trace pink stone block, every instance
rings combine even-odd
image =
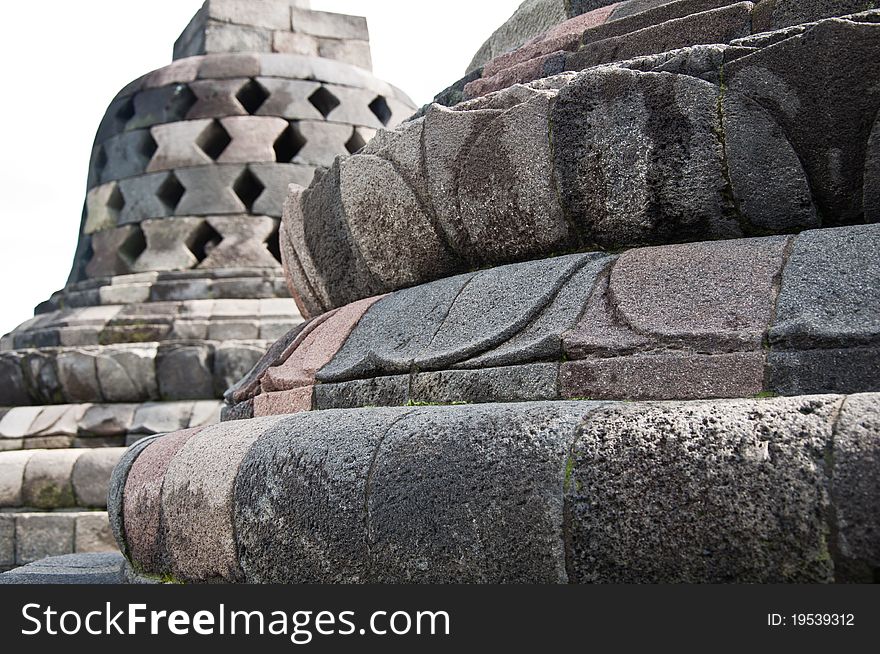
[[[465,99],[472,99],[483,96],[489,93],[507,88],[517,84],[527,83],[547,76],[545,64],[553,58],[566,55],[565,51],[558,51],[532,59],[505,69],[491,77],[478,79],[473,81],[466,85],[464,91]]]
[[[196,428],[173,433],[156,440],[141,453],[130,470],[126,483],[124,495],[124,524],[128,546],[133,560],[137,560],[149,572],[161,573],[161,509],[164,478],[171,461],[188,440],[200,432],[203,428]]]
[[[265,393],[257,396],[254,401],[254,418],[308,412],[312,410],[313,404],[313,386],[307,386],[286,391]]]
[[[491,60],[484,66],[483,78],[490,78],[508,68],[539,57],[560,51],[573,51],[577,49],[580,43],[583,33],[588,29],[605,23],[611,13],[618,5],[613,4],[586,13],[566,21],[543,34],[532,39],[519,48],[511,52],[505,53]]]
[[[369,308],[383,296],[378,296],[355,302],[339,309],[302,339],[289,356],[281,365],[268,369],[261,382],[263,392],[285,391],[301,387],[314,385],[316,372],[330,362],[348,338],[354,328]]]

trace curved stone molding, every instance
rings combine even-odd
[[[9,452],[0,452],[0,509],[19,509],[27,507],[33,510],[47,510],[80,508],[85,509],[106,508],[106,493],[112,472],[124,452],[124,448],[102,448],[98,449],[75,449],[29,450]]]
[[[825,582],[866,580],[880,567],[876,497],[862,492],[863,480],[877,476],[876,460],[867,452],[877,444],[878,395],[832,396],[653,404],[580,402],[332,411],[231,423],[154,439],[128,462],[124,495],[111,497],[111,512],[123,512],[125,526],[120,543],[137,569],[186,581],[236,581],[269,583],[482,582],[556,583],[573,582]]]
[[[870,83],[880,72],[877,63],[880,25],[833,18],[760,46],[699,46],[519,85],[455,107],[429,106],[424,116],[378,138],[358,153],[319,173],[307,189],[291,187],[281,232],[281,257],[304,315],[316,315],[352,301],[482,267],[544,257],[560,252],[792,233],[807,229],[870,221],[875,200],[872,129],[880,106],[880,96]],[[819,121],[803,121],[804,111]],[[845,64],[835,53],[846,51]],[[808,60],[809,75],[799,64]]]
[[[880,352],[880,278],[875,253],[880,244],[880,225],[869,225],[807,231],[794,237],[777,236],[632,249],[617,255],[590,253],[498,267],[448,278],[362,301],[322,315],[294,331],[226,395],[230,418],[335,408],[416,403],[482,402],[585,398],[651,400],[751,397],[764,393],[789,395],[880,390],[876,373]]]
[[[135,403],[90,403],[44,406],[20,406],[0,409],[0,452],[49,448],[55,449],[72,448],[97,448],[130,445],[147,436],[214,423],[219,420],[221,407],[218,400],[198,400],[194,401]]]

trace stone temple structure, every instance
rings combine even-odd
[[[73,579],[91,564],[93,578],[211,582],[875,582],[880,580],[880,68],[880,13],[871,3],[821,0],[627,0],[527,0],[477,54],[467,74],[412,117],[286,190],[278,247],[286,278],[302,317],[224,395],[223,422],[143,437],[123,454],[111,478],[107,513],[123,559],[50,560],[11,574],[11,579]]]
[[[282,273],[277,231],[288,183],[308,184],[316,169],[362,147],[382,127],[392,127],[414,112],[414,105],[404,94],[372,76],[369,43],[365,19],[308,10],[308,2],[288,0],[237,1],[208,0],[174,46],[174,63],[131,82],[111,103],[95,138],[79,245],[68,284],[37,308],[36,316],[2,339],[0,357],[0,568],[22,564],[51,555],[116,549],[107,521],[106,496],[111,471],[125,448],[145,436],[218,422],[223,392],[252,368],[272,342],[302,321]]]

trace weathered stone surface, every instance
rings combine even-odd
[[[214,160],[198,145],[199,137],[215,122],[210,119],[201,119],[153,126],[150,131],[157,145],[157,149],[146,168],[147,172],[166,170],[178,167],[210,164]]]
[[[202,429],[190,429],[171,434],[154,441],[143,449],[131,467],[125,485],[124,512],[127,517],[125,525],[125,536],[131,558],[139,563],[142,568],[148,570],[160,570],[165,562],[162,558],[162,550],[165,524],[162,518],[162,489],[166,472],[173,458],[190,439],[199,433]]]
[[[59,381],[63,389],[66,400],[70,402],[86,402],[100,400],[102,396],[97,374],[96,360],[92,353],[83,351],[70,350],[59,352],[57,358],[57,364]]]
[[[234,116],[221,119],[220,122],[232,141],[217,158],[218,163],[275,162],[276,154],[273,146],[278,138],[288,127],[288,122],[282,118],[272,117],[246,116]]]
[[[156,370],[161,398],[165,400],[208,399],[214,397],[213,368],[213,351],[204,345],[171,344],[160,346],[156,363]]]
[[[218,116],[226,116],[247,115],[248,113],[236,96],[239,92],[248,82],[247,78],[232,79],[202,80],[191,83],[189,87],[196,99],[187,116],[190,120],[195,119],[211,119]]]
[[[796,239],[783,276],[775,322],[770,334],[771,344],[775,347],[813,348],[876,343],[880,337],[880,261],[877,256],[877,249],[880,245],[880,225],[864,225],[802,233]]]
[[[204,221],[200,218],[183,217],[172,219],[153,219],[144,221],[139,225],[146,239],[146,249],[130,267],[132,271],[169,270],[176,270],[192,268],[200,262],[191,249],[203,228]]]
[[[740,2],[735,4],[670,20],[623,35],[587,43],[576,53],[568,57],[566,67],[570,70],[581,70],[601,64],[629,59],[639,56],[659,53],[698,44],[728,43],[732,40],[751,34],[751,14],[754,4],[750,2]]]
[[[4,567],[12,566],[16,563],[15,554],[15,516],[10,514],[0,514],[0,566]],[[4,578],[0,573],[0,581]]]
[[[611,269],[607,288],[600,288],[577,327],[564,336],[566,352],[570,357],[578,358],[595,353],[624,353],[629,350],[687,346],[703,351],[759,350],[770,324],[774,307],[776,280],[781,271],[787,238],[782,237],[677,245],[631,250],[622,254]]]
[[[80,431],[83,435],[110,436],[124,433],[130,429],[134,416],[136,405],[130,404],[103,404],[89,406],[84,413],[79,423]]]
[[[313,386],[309,385],[278,392],[264,392],[254,398],[253,403],[253,413],[255,417],[259,417],[307,412],[313,410]]]
[[[381,298],[375,297],[353,303],[336,311],[311,331],[284,361],[275,366],[269,368],[261,378],[261,387],[264,392],[285,391],[314,384],[316,373],[333,360],[365,313]]]
[[[119,217],[121,196],[116,181],[92,188],[87,194],[86,203],[86,222],[83,229],[86,235],[116,227]]]
[[[156,124],[167,123],[183,120],[192,104],[192,95],[187,84],[178,84],[160,88],[146,89],[133,95],[133,115],[126,125],[126,130],[131,130],[150,127]]]
[[[762,32],[815,21],[826,18],[860,12],[873,7],[873,3],[860,0],[763,0],[757,2],[754,12],[754,32]]]
[[[475,357],[456,364],[455,368],[479,368],[522,364],[538,360],[563,360],[563,335],[574,326],[584,310],[585,300],[596,285],[599,275],[611,262],[610,258],[599,255],[588,255],[582,268],[571,277],[547,306],[528,326],[505,342]]]
[[[14,451],[0,453],[0,508],[22,507],[22,489],[26,467],[28,462],[33,455],[34,451]],[[0,563],[0,565],[9,565],[13,562]],[[0,554],[0,559],[4,558]]]
[[[411,401],[416,402],[447,404],[460,402],[473,403],[555,400],[559,398],[559,363],[538,363],[529,365],[473,370],[460,370],[418,373],[412,379],[410,394]]]
[[[215,216],[207,218],[207,223],[220,234],[221,240],[199,264],[199,268],[233,268],[237,267],[268,268],[277,268],[279,263],[269,251],[266,242],[277,229],[277,222],[271,218],[263,216]]]
[[[234,483],[243,459],[253,442],[263,433],[277,423],[278,418],[265,418],[246,422],[236,422],[234,431],[222,426],[208,427],[189,440],[174,457],[168,466],[162,493],[162,510],[166,523],[166,550],[170,557],[172,573],[179,579],[211,579],[231,581],[239,580],[242,576],[237,554],[233,523],[233,505]]]
[[[127,557],[129,556],[129,548],[126,541],[125,532],[124,498],[126,484],[131,468],[145,448],[158,438],[158,436],[148,436],[141,439],[130,447],[126,449],[112,473],[108,489],[108,516],[111,532],[121,552]]]
[[[175,174],[168,172],[157,172],[120,180],[118,186],[124,202],[119,214],[119,224],[137,223],[150,218],[162,218],[173,214],[175,207],[172,201],[174,197],[163,193],[164,190],[172,188],[176,182]]]
[[[74,541],[76,514],[70,513],[29,513],[16,515],[16,564],[26,564],[50,556],[68,554],[74,551]]]
[[[771,351],[768,355],[767,390],[782,395],[794,395],[808,393],[849,392],[865,392],[880,391],[880,381],[876,372],[880,367],[880,347],[874,346],[860,347],[816,349],[797,351]]]
[[[95,511],[77,514],[75,526],[75,553],[117,553],[117,548],[108,521],[107,513]]]
[[[725,82],[730,91],[748,96],[770,110],[797,153],[810,181],[814,200],[826,226],[858,221],[863,212],[862,197],[864,166],[868,138],[880,105],[880,90],[871,82],[880,75],[880,61],[875,54],[880,25],[839,20],[821,21],[810,30],[731,62],[724,67]],[[854,70],[861,71],[857,76],[848,73]]]
[[[49,584],[53,585],[66,584],[120,584],[124,582],[123,570],[126,560],[118,553],[92,553],[88,554],[66,554],[42,559],[15,569],[0,575],[0,584]]]
[[[86,275],[93,278],[117,275],[131,272],[136,259],[143,249],[143,236],[139,228],[134,225],[125,225],[121,227],[102,231],[92,234],[93,257],[89,261],[85,268]]]
[[[565,492],[569,582],[681,583],[686,582],[825,582],[833,580],[834,567],[828,547],[829,476],[824,457],[832,442],[831,425],[842,398],[826,397],[662,405],[618,405],[597,410],[584,421],[582,434],[573,450]]]
[[[262,434],[242,461],[235,490],[235,530],[242,569],[247,580],[260,583],[367,582],[375,579],[368,542],[370,526],[365,523],[365,492],[377,447],[391,426],[413,409],[375,409],[365,412],[327,411],[245,423],[228,423],[224,426],[232,439],[235,432],[243,433],[237,424],[260,424]]]
[[[366,18],[327,12],[303,10],[295,8],[292,11],[292,27],[294,32],[301,32],[315,36],[339,39],[369,41],[369,35]]]
[[[561,91],[553,113],[555,158],[563,204],[579,228],[582,240],[606,247],[695,239],[696,234],[717,238],[742,236],[753,228],[769,230],[790,229],[792,225],[815,226],[816,222],[803,176],[791,147],[766,113],[745,98],[721,97],[718,86],[691,77],[608,68],[583,73]],[[751,198],[752,190],[769,204],[734,201],[739,197]],[[729,153],[719,134],[734,132]],[[719,102],[734,108],[719,122]],[[749,154],[749,146],[762,149],[763,156]],[[635,128],[643,136],[631,137]],[[731,166],[734,155],[740,160]]]
[[[880,523],[877,508],[880,503],[880,486],[877,473],[880,466],[880,395],[854,395],[845,400],[836,426],[833,455],[833,498],[835,506],[837,544],[836,577],[840,580],[874,583],[880,564]]]
[[[157,356],[157,346],[139,346],[117,346],[112,349],[104,348],[96,354],[96,366],[104,400],[110,402],[135,402],[158,399],[159,393],[154,364]]]
[[[156,150],[156,143],[149,130],[141,129],[122,133],[105,141],[102,146],[106,162],[101,179],[102,183],[143,174],[147,169],[152,156]]]
[[[650,354],[563,362],[560,380],[560,397],[568,398],[634,400],[681,400],[746,397],[755,397],[763,391],[765,355],[759,351],[709,355],[692,353]]]
[[[463,248],[466,258],[484,263],[496,264],[533,258],[547,252],[565,251],[572,248],[577,241],[563,214],[552,173],[553,167],[549,133],[550,97],[543,95],[537,96],[506,111],[486,125],[459,161],[458,191],[457,196],[461,224],[467,235],[467,245]]]
[[[623,35],[664,23],[668,21],[734,4],[731,0],[637,0],[628,2],[622,2],[611,8],[609,19],[598,25],[590,26],[582,35],[583,43],[588,44]]]
[[[374,305],[363,318],[332,362],[319,372],[317,379],[323,382],[342,381],[360,376],[408,372],[414,365],[422,370],[439,369],[495,347],[525,328],[553,299],[567,280],[592,258],[588,255],[573,256],[496,268],[478,273],[459,276],[393,294]]]
[[[113,470],[124,452],[124,448],[101,448],[84,451],[77,459],[72,470],[71,479],[74,495],[78,506],[86,508],[106,508],[107,502],[107,492]]]
[[[175,209],[176,214],[180,216],[195,214],[239,214],[248,212],[248,208],[233,188],[244,171],[243,166],[233,165],[180,169],[174,172],[185,189],[185,191]]]
[[[373,582],[508,582],[555,583],[566,581],[563,524],[562,488],[566,472],[566,455],[574,440],[576,423],[592,407],[588,404],[539,404],[422,408],[391,427],[377,449],[374,470],[366,485],[366,536]]]
[[[130,431],[137,434],[160,434],[178,430],[188,427],[194,402],[158,402],[156,403],[146,403],[138,406],[135,412]]]
[[[398,375],[387,377],[377,377],[334,384],[318,384],[313,388],[314,410],[342,409],[362,407],[383,407],[406,406],[410,401],[410,375]]]
[[[28,461],[22,484],[22,503],[26,506],[42,509],[53,509],[75,507],[77,503],[72,482],[74,464],[85,451],[79,450],[46,450],[36,452]]]
[[[246,376],[262,358],[265,353],[265,347],[256,344],[242,343],[223,343],[214,352],[214,386],[215,394],[222,394]]]

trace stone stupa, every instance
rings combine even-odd
[[[129,83],[111,103],[95,137],[79,243],[68,284],[36,309],[36,316],[2,339],[0,370],[0,569],[51,555],[115,550],[105,511],[108,478],[125,447],[148,435],[218,422],[223,392],[250,370],[271,343],[302,321],[281,270],[278,227],[288,183],[309,184],[316,169],[360,149],[382,128],[392,128],[415,109],[404,93],[373,77],[366,19],[309,10],[308,0],[207,0],[174,46],[174,63]]]

